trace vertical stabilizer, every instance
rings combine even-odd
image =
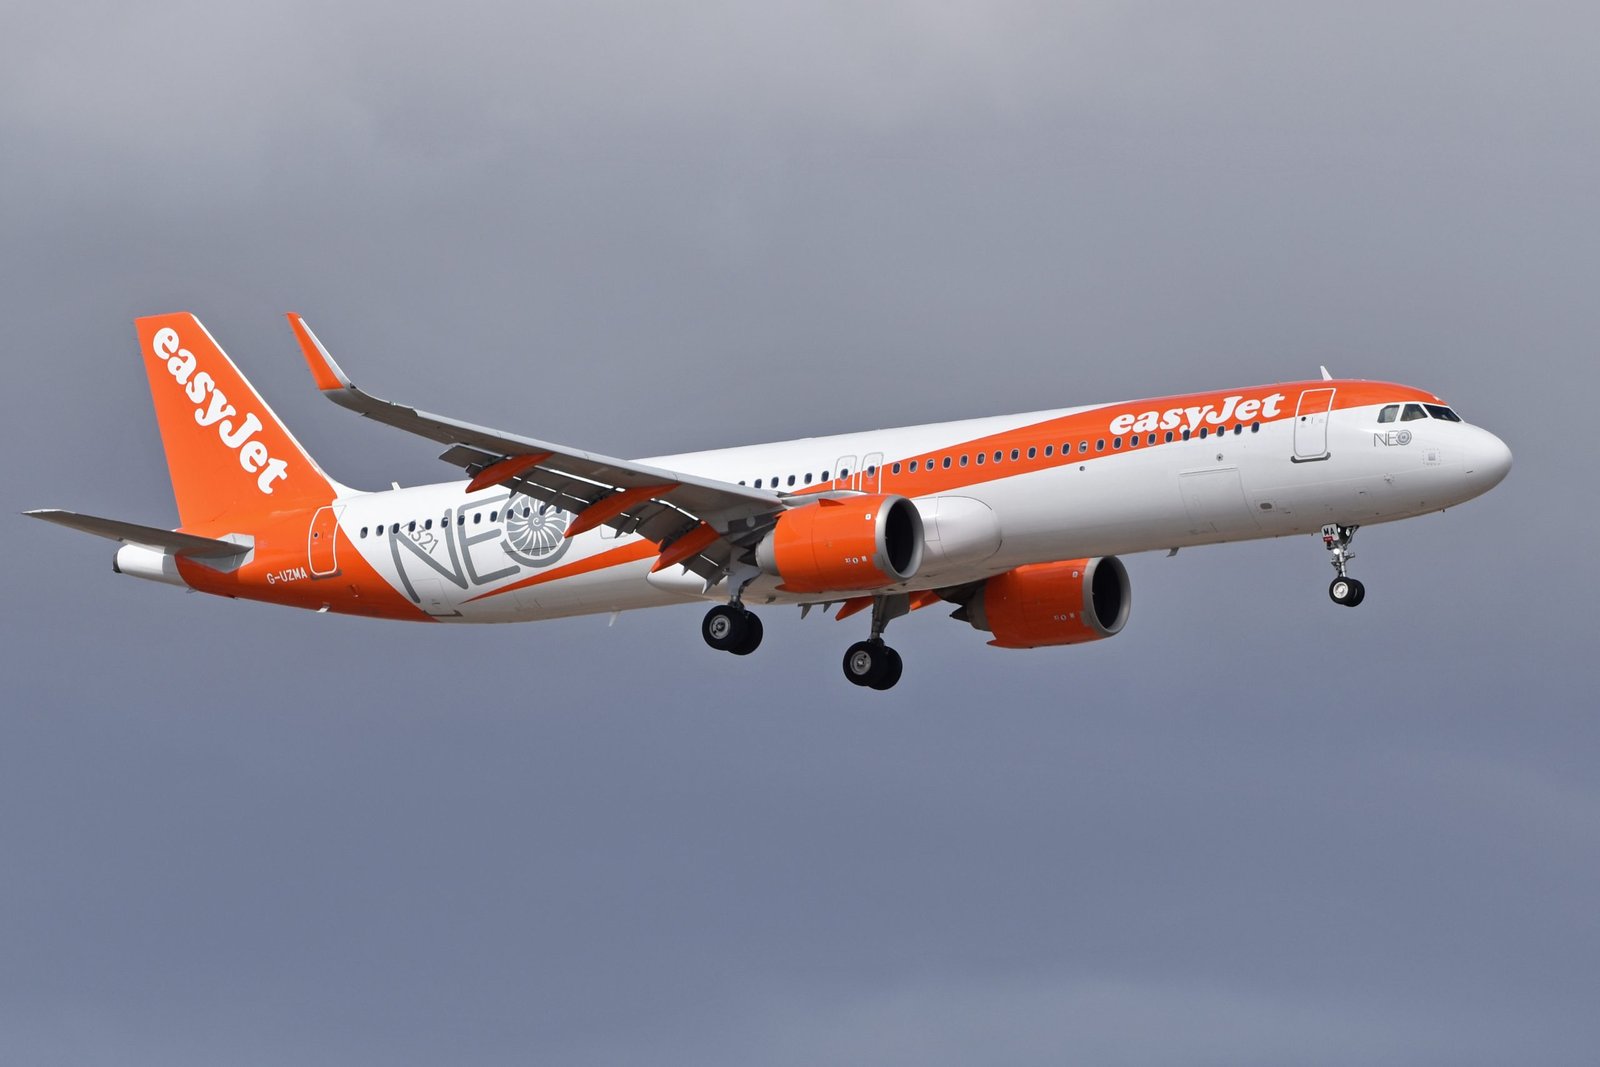
[[[195,316],[186,312],[136,319],[141,356],[145,362],[182,528],[243,530],[252,519],[262,519],[274,513],[321,507],[340,495],[341,488],[321,471]]]

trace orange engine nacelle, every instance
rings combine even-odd
[[[1116,557],[1100,557],[1022,566],[988,579],[957,616],[978,629],[993,633],[992,645],[1008,648],[1028,648],[1082,643],[1116,635],[1125,626],[1131,606],[1131,587],[1125,567]]]
[[[921,566],[925,534],[919,511],[907,498],[893,495],[865,495],[824,499],[783,512],[774,527],[757,546],[756,561],[763,571],[781,578],[783,590],[804,593],[879,589],[911,578]]]

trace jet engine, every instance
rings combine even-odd
[[[878,589],[907,580],[917,573],[923,559],[924,531],[921,515],[909,499],[895,495],[867,495],[824,499],[785,511],[756,548],[756,562],[764,572],[781,578],[784,590],[804,593]]]
[[[1125,626],[1131,606],[1131,588],[1126,569],[1117,557],[1100,557],[1021,566],[986,580],[953,616],[993,635],[992,645],[1008,648],[1027,648],[1075,644],[1114,636]]]

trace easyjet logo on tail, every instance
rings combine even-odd
[[[1110,422],[1110,431],[1115,434],[1184,428],[1192,432],[1199,429],[1203,423],[1219,426],[1235,418],[1241,421],[1251,421],[1257,418],[1276,418],[1280,413],[1280,406],[1286,398],[1283,393],[1275,393],[1260,399],[1246,399],[1241,395],[1227,396],[1220,403],[1171,408],[1164,411],[1148,411],[1140,414],[1126,413],[1118,416]]]
[[[221,443],[236,452],[241,469],[257,476],[256,487],[262,494],[273,493],[273,483],[287,478],[287,461],[272,457],[266,444],[255,436],[263,429],[263,424],[253,411],[236,422],[237,411],[209,373],[198,369],[196,357],[181,345],[178,333],[169,326],[158,330],[153,339],[153,357],[161,361],[195,407],[194,417],[197,424],[203,427],[216,426]]]

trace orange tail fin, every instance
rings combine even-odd
[[[277,513],[325,506],[344,489],[325,475],[289,432],[195,316],[186,312],[136,319],[141,352],[147,371],[182,528],[244,532],[250,521]]]

